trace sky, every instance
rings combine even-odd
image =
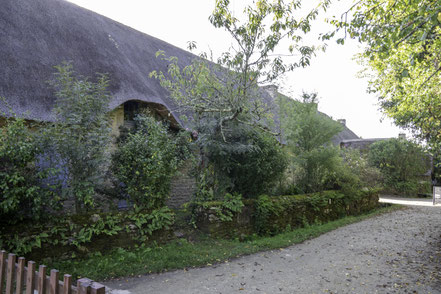
[[[356,77],[358,72],[363,69],[353,58],[355,54],[361,52],[361,47],[356,41],[347,40],[344,46],[336,44],[334,40],[329,42],[325,53],[319,53],[313,58],[309,67],[297,69],[280,80],[281,91],[296,99],[304,92],[317,92],[319,97],[319,110],[336,119],[346,119],[347,126],[359,136],[363,138],[378,138],[397,137],[402,130],[392,124],[391,120],[383,116],[379,110],[376,95],[366,93],[368,81]],[[225,32],[212,26],[208,19],[214,7],[214,0],[124,0],[67,0],[73,3],[103,15],[138,30],[163,40],[183,49],[187,49],[188,41],[196,41],[199,51],[212,51],[216,57],[223,51],[227,51],[231,44],[231,37]],[[305,39],[311,42],[317,42],[318,33],[330,31],[330,26],[324,22],[324,17],[339,16],[350,6],[350,0],[344,0],[333,6],[313,24],[312,31]],[[244,0],[231,0],[232,9],[240,14]],[[308,0],[304,3],[313,3]]]

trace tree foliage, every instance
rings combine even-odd
[[[364,0],[356,2],[339,20],[332,20],[339,30],[345,31],[345,35],[358,40],[366,46],[360,58],[367,67],[367,74],[370,78],[369,90],[378,94],[381,107],[385,114],[393,118],[397,125],[410,129],[420,138],[426,140],[433,146],[438,146],[441,142],[440,80],[441,74],[441,63],[439,51],[441,47],[441,5],[440,1],[420,0],[396,0],[392,1],[376,0]],[[339,38],[338,42],[343,43],[345,38]],[[330,37],[337,32],[325,36]]]
[[[310,31],[311,21],[315,19],[320,9],[327,6],[327,1],[311,11],[302,10],[301,1],[274,1],[260,0],[246,6],[241,16],[231,10],[229,0],[217,0],[210,21],[214,27],[223,29],[231,35],[232,45],[229,51],[223,53],[216,60],[208,61],[208,54],[202,54],[190,64],[183,65],[176,57],[168,56],[162,51],[158,51],[157,56],[163,59],[168,65],[167,72],[153,71],[150,76],[158,79],[163,87],[167,89],[177,104],[180,112],[186,114],[190,124],[199,132],[198,142],[203,158],[209,159],[211,163],[202,162],[199,174],[200,193],[204,194],[218,195],[233,192],[241,193],[248,197],[270,190],[285,168],[285,162],[283,154],[275,140],[261,133],[263,131],[274,135],[273,105],[263,98],[268,94],[260,86],[273,81],[285,72],[309,65],[310,59],[317,48],[303,44],[302,36]],[[190,47],[194,47],[195,43],[190,43]]]
[[[159,79],[162,86],[167,88],[183,112],[189,110],[195,115],[191,118],[197,123],[203,121],[215,119],[220,132],[225,140],[224,127],[230,121],[246,124],[269,131],[268,119],[268,106],[263,100],[258,86],[264,83],[269,83],[285,72],[308,65],[315,48],[301,44],[302,36],[310,30],[310,23],[317,16],[319,8],[314,9],[300,18],[301,1],[291,1],[286,3],[282,0],[273,1],[259,0],[246,7],[241,18],[237,18],[231,9],[229,0],[217,0],[210,21],[214,27],[226,30],[230,35],[233,41],[232,48],[220,56],[215,63],[211,63],[206,60],[208,54],[203,54],[200,59],[195,59],[192,64],[181,67],[176,57],[166,57],[163,51],[157,53],[169,64],[167,73],[153,71],[151,76]],[[288,40],[285,50],[280,49],[281,40]],[[293,60],[287,61],[281,58],[285,52]]]
[[[342,162],[338,148],[332,145],[331,139],[342,130],[341,124],[334,121],[325,115],[317,111],[317,93],[309,94],[305,92],[302,96],[302,102],[292,100],[286,97],[279,97],[280,111],[280,117],[282,129],[282,141],[286,141],[288,147],[292,155],[291,167],[292,177],[292,183],[296,188],[298,192],[308,193],[320,191],[333,185],[333,181]]]
[[[57,121],[47,127],[47,134],[46,155],[51,157],[52,162],[60,166],[63,173],[63,193],[70,199],[74,199],[76,212],[80,212],[84,208],[93,206],[96,187],[104,181],[104,172],[108,166],[110,158],[109,147],[111,140],[111,130],[108,114],[110,97],[107,91],[108,81],[107,76],[99,74],[96,82],[90,81],[86,78],[75,75],[72,64],[65,63],[56,67],[57,71],[52,82],[51,82],[56,91],[56,102],[53,110]]]

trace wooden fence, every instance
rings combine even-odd
[[[7,294],[35,294],[35,290],[40,294],[105,294],[105,286],[86,278],[77,280],[77,286],[72,285],[72,279],[71,275],[65,274],[62,282],[59,278],[59,271],[54,269],[50,271],[50,275],[47,277],[47,267],[43,265],[39,266],[38,273],[36,270],[36,263],[30,260],[25,267],[25,258],[21,257],[17,258],[15,254],[7,254],[6,251],[0,251],[0,294],[6,293]]]

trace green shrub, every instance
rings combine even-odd
[[[321,146],[299,154],[295,157],[292,165],[295,181],[295,185],[304,193],[312,193],[334,188],[336,184],[337,179],[342,171],[342,159],[339,155],[338,147],[330,146]]]
[[[149,208],[158,208],[163,206],[169,194],[171,177],[175,174],[182,159],[183,153],[177,143],[183,140],[177,141],[173,135],[169,133],[168,128],[164,123],[156,121],[153,117],[145,114],[140,114],[135,117],[135,129],[119,142],[118,147],[113,157],[112,170],[118,181],[122,183],[124,192],[129,196],[129,200],[135,205],[139,207]]]
[[[270,217],[278,216],[283,211],[283,207],[281,206],[279,202],[275,201],[266,195],[262,195],[257,198],[255,204],[254,223],[256,232],[260,235],[268,235],[274,232],[274,228],[270,224]]]
[[[341,151],[341,155],[343,158],[343,163],[340,171],[338,172],[337,181],[336,181],[338,186],[343,189],[348,190],[360,189],[365,187],[370,188],[378,188],[382,187],[383,183],[383,177],[379,169],[370,165],[368,161],[367,156],[362,153],[357,149],[343,148]]]
[[[224,198],[223,202],[222,203],[222,210],[223,212],[221,216],[221,220],[226,221],[231,221],[234,214],[240,213],[241,212],[244,205],[242,201],[242,195],[238,194],[231,194],[227,193]]]
[[[37,219],[41,217],[44,212],[59,208],[58,198],[53,187],[43,181],[54,171],[37,167],[37,159],[41,151],[36,140],[36,134],[32,133],[25,124],[24,119],[14,118],[7,120],[6,126],[0,129],[0,218],[2,222],[14,223],[28,218],[33,219]]]
[[[251,128],[231,126],[230,132],[226,134],[226,142],[220,137],[211,137],[210,142],[205,145],[204,151],[212,167],[212,178],[218,187],[214,189],[218,199],[227,192],[241,194],[245,198],[253,198],[262,193],[271,193],[281,178],[287,166],[287,158],[285,153],[276,139],[271,135]]]
[[[379,169],[384,179],[384,184],[387,190],[391,190],[398,193],[403,193],[409,195],[419,193],[425,193],[425,191],[418,191],[422,186],[418,184],[422,179],[424,174],[430,169],[430,162],[429,157],[422,147],[412,142],[402,139],[388,139],[390,140],[379,141],[371,145],[369,150],[368,157],[370,165]]]

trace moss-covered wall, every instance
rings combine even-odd
[[[165,242],[173,238],[173,231],[171,227],[174,221],[173,213],[167,208],[163,208],[148,213],[128,211],[122,212],[90,213],[79,215],[65,215],[53,216],[49,219],[39,222],[25,221],[14,225],[0,222],[0,248],[24,256],[29,259],[40,261],[45,258],[69,258],[77,256],[84,256],[90,253],[97,252],[103,253],[119,247],[126,248],[134,247],[135,245]]]
[[[177,212],[176,216],[183,212],[183,216],[177,218],[173,225],[173,216],[167,208],[156,211],[154,215],[130,212],[91,213],[84,215],[60,216],[43,223],[20,223],[13,226],[0,224],[0,247],[9,251],[25,255],[29,258],[39,261],[45,258],[69,258],[74,255],[79,256],[94,252],[104,252],[117,247],[129,248],[136,245],[154,242],[162,243],[173,239],[192,235],[198,232],[189,224],[188,212],[183,211]],[[272,197],[262,196],[255,200],[245,200],[242,210],[238,213],[234,213],[230,221],[224,221],[219,213],[219,208],[223,204],[218,202],[211,202],[196,209],[197,216],[196,223],[199,230],[214,237],[240,238],[257,233],[261,235],[273,235],[280,232],[310,224],[327,222],[348,215],[357,215],[374,209],[378,204],[378,194],[374,191],[365,191],[349,195],[336,191],[327,191],[320,193],[304,195]]]
[[[208,234],[214,237],[229,238],[239,237],[248,235],[252,235],[255,231],[254,221],[253,220],[255,216],[255,202],[251,200],[246,202],[241,212],[233,215],[233,219],[230,221],[222,221],[217,212],[216,206],[221,204],[213,202],[213,206],[206,209],[200,209],[197,218],[196,226],[204,233]]]
[[[274,197],[262,196],[256,200],[248,200],[241,212],[234,215],[232,221],[226,222],[222,222],[218,216],[216,206],[222,205],[214,202],[212,206],[205,209],[200,209],[197,221],[197,226],[204,232],[216,237],[239,237],[243,234],[247,234],[257,233],[263,235],[272,235],[288,229],[297,228],[309,224],[328,222],[349,215],[358,215],[374,209],[378,206],[378,191],[360,191],[347,195],[339,191],[325,191],[319,193],[304,195],[278,196]]]

